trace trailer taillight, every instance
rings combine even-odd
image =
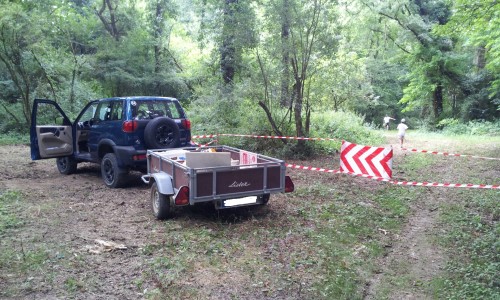
[[[293,192],[294,190],[294,185],[290,177],[289,176],[285,176],[285,193]]]
[[[190,120],[186,119],[183,119],[181,122],[181,123],[185,130],[190,130],[191,128],[191,124]]]
[[[189,203],[189,188],[186,186],[182,186],[179,190],[176,196],[174,201],[175,205],[179,206],[188,205]]]
[[[126,133],[130,133],[134,132],[137,128],[137,121],[135,120],[131,120],[127,121],[124,121],[122,124],[122,131]]]

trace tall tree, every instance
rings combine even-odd
[[[221,41],[219,46],[220,56],[220,67],[223,81],[226,85],[230,85],[234,80],[236,75],[241,68],[242,62],[242,52],[246,49],[250,49],[255,46],[256,40],[254,29],[255,26],[254,21],[255,17],[254,12],[251,6],[252,1],[232,0],[223,0],[222,8],[223,14],[222,22]]]
[[[496,0],[468,1],[469,0],[454,0],[453,5],[454,13],[449,22],[444,26],[436,29],[438,33],[452,36],[476,47],[474,63],[476,67],[475,72],[480,76],[488,80],[488,86],[489,94],[486,98],[497,106],[500,111],[500,32],[498,29],[500,26],[500,2]],[[488,70],[488,74],[484,74],[484,68]],[[479,97],[484,99],[486,97]]]
[[[10,104],[19,104],[22,108],[22,116],[18,115],[16,111],[10,109],[6,102],[0,102],[5,111],[20,125],[24,123],[31,124],[31,108],[32,98],[37,92],[39,96],[50,96],[57,100],[56,87],[54,83],[54,78],[45,65],[42,57],[51,52],[52,46],[45,41],[50,38],[51,32],[48,30],[49,26],[43,21],[50,19],[48,7],[52,9],[51,3],[26,2],[21,4],[15,3],[0,4],[0,38],[0,65],[4,66],[15,91],[11,99]]]
[[[335,5],[329,1],[317,0],[309,2],[305,5],[299,1],[293,0],[285,0],[276,2],[270,2],[267,8],[268,28],[273,31],[274,40],[261,40],[263,54],[258,56],[261,76],[266,92],[264,101],[259,101],[259,105],[263,108],[274,131],[278,133],[280,124],[286,128],[286,123],[279,119],[279,110],[273,115],[273,108],[277,105],[283,108],[283,104],[286,104],[287,114],[293,123],[295,134],[299,136],[309,136],[312,107],[319,106],[319,99],[312,99],[310,94],[315,92],[316,83],[313,79],[321,66],[322,59],[326,59],[335,52],[334,39],[334,30],[335,26],[331,26],[330,22],[335,22]],[[272,73],[267,64],[274,60],[275,54],[278,54],[277,73]],[[277,99],[270,94],[275,89],[279,91]],[[273,21],[276,19],[281,20],[277,24]],[[289,72],[282,68],[290,67]],[[275,82],[278,83],[278,87],[274,87]]]
[[[452,40],[447,37],[436,36],[432,31],[433,26],[444,24],[448,21],[451,11],[447,2],[443,0],[401,0],[378,6],[364,1],[366,6],[375,11],[380,15],[392,21],[399,26],[410,39],[406,41],[406,45],[402,44],[397,44],[407,58],[410,67],[409,84],[404,90],[404,95],[400,102],[407,105],[407,111],[426,104],[421,99],[430,99],[434,117],[437,121],[443,112],[445,90],[452,82],[456,82],[460,76],[450,62],[454,57],[452,51]]]

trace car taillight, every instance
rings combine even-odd
[[[137,121],[135,120],[132,120],[128,121],[124,121],[122,124],[122,131],[127,133],[131,133],[135,131],[137,128]]]
[[[189,204],[189,188],[186,186],[182,186],[179,190],[176,196],[174,201],[175,205],[180,206]]]
[[[181,121],[182,126],[187,130],[190,130],[191,128],[191,124],[190,120],[186,119],[185,119]]]
[[[293,192],[294,190],[294,185],[290,177],[289,176],[285,176],[285,193]]]
[[[146,155],[147,154],[143,154],[139,155],[133,155],[132,158],[134,161],[145,160],[147,158]]]

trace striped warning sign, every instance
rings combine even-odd
[[[343,141],[342,143],[340,161],[340,170],[355,174],[363,174],[388,179],[392,178],[392,164],[393,152],[392,148],[365,146]]]

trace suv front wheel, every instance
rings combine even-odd
[[[66,157],[60,157],[56,159],[57,168],[61,174],[68,175],[75,173],[77,169],[77,162],[73,157],[69,156],[64,156]]]
[[[126,180],[127,175],[128,171],[118,166],[118,162],[115,153],[106,153],[102,159],[101,164],[101,174],[105,184],[111,188],[117,188],[123,186]]]

